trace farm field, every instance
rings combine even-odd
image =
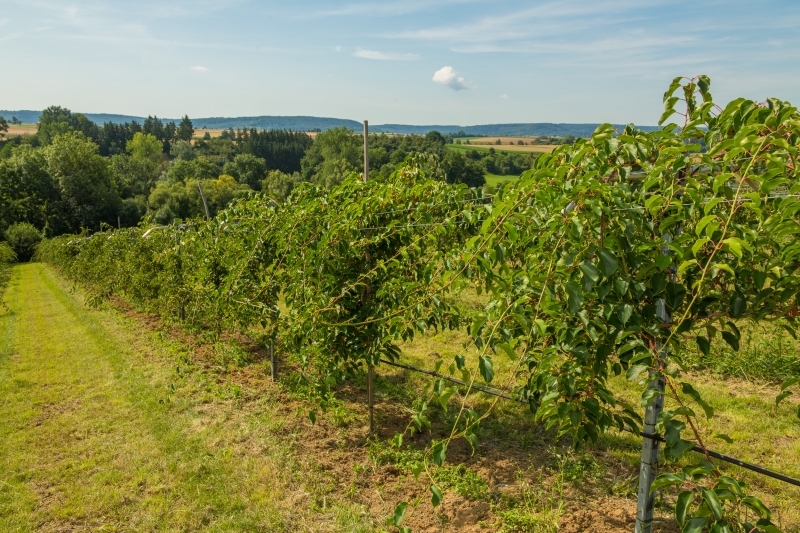
[[[496,186],[502,183],[508,182],[516,180],[520,176],[512,175],[506,175],[488,174],[484,175],[487,185],[492,186]]]
[[[470,139],[470,144],[464,144],[464,140],[461,138],[461,144],[452,144],[447,146],[453,149],[462,149],[464,150],[475,149],[480,151],[492,148],[498,151],[524,152],[545,153],[550,153],[559,145],[539,145],[535,144],[519,145],[514,140],[514,144],[509,144],[508,139],[501,138],[502,144],[500,145],[495,144],[495,138],[491,138],[491,142],[482,138],[474,140]]]
[[[294,385],[292,366],[283,369],[280,384],[270,382],[264,351],[241,336],[216,339],[174,328],[115,299],[94,309],[49,267],[34,263],[15,266],[0,313],[0,531],[105,531],[381,531],[398,498],[411,501],[405,523],[415,531],[455,531],[620,532],[632,530],[640,440],[628,434],[609,433],[595,445],[578,452],[530,419],[525,406],[503,402],[481,428],[475,455],[462,442],[454,444],[437,481],[448,490],[436,513],[430,508],[428,486],[414,478],[407,465],[423,446],[449,429],[454,413],[436,410],[431,429],[410,438],[401,452],[385,443],[408,422],[405,406],[431,383],[429,377],[382,365],[376,371],[376,439],[367,436],[364,382],[345,382],[329,412],[313,425],[300,413],[305,405],[303,390]],[[759,393],[766,383],[732,377],[692,376],[699,390],[719,411],[709,431],[728,433],[737,439],[735,446],[714,439],[712,448],[799,477],[799,429],[792,416],[798,402],[790,399],[779,407]],[[799,490],[724,464],[722,470],[743,477],[776,513],[775,522],[789,533],[800,531]],[[477,351],[461,351],[470,338],[462,331],[429,333],[401,346],[404,363],[430,368],[431,361],[464,353],[470,366],[476,364]],[[777,347],[774,333],[755,333],[741,359],[759,359],[753,347]],[[660,531],[676,531],[669,500],[657,510]],[[513,362],[497,357],[496,381],[508,380]],[[493,398],[473,393],[467,403],[479,412],[488,408]],[[633,400],[638,387],[620,378],[612,386]],[[473,293],[464,293],[460,305],[480,306],[484,299]],[[793,341],[780,337],[781,351],[798,348]],[[664,470],[676,470],[682,465],[665,463]]]
[[[527,145],[523,146],[513,145],[482,145],[472,144],[468,145],[464,144],[446,144],[447,149],[460,151],[463,153],[473,150],[480,152],[487,152],[491,149],[493,149],[497,152],[511,152],[534,153],[550,153],[556,147],[552,145]]]
[[[9,124],[8,129],[7,136],[24,135],[33,135],[37,133],[38,124],[21,124],[15,125]]]

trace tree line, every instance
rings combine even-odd
[[[176,124],[151,115],[143,122],[95,124],[84,115],[55,105],[42,112],[36,135],[5,137],[9,127],[4,119],[0,124],[0,237],[15,225],[27,224],[26,229],[44,236],[100,230],[104,226],[133,227],[143,221],[165,224],[174,220],[205,216],[204,194],[212,217],[232,200],[260,190],[278,201],[284,201],[298,184],[305,181],[331,188],[363,165],[363,137],[347,128],[334,128],[317,134],[315,139],[305,133],[281,130],[231,129],[214,138],[208,133],[199,138],[188,115]],[[370,173],[377,179],[385,179],[412,154],[426,154],[430,173],[440,180],[472,186],[484,185],[484,172],[518,173],[530,168],[531,161],[493,153],[490,163],[483,153],[478,157],[446,149],[452,138],[432,131],[426,135],[369,135]]]

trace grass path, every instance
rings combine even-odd
[[[51,531],[290,531],[303,529],[303,511],[281,506],[281,499],[291,496],[291,454],[277,442],[254,439],[255,425],[243,420],[230,421],[232,414],[214,409],[219,402],[208,395],[208,385],[190,376],[167,357],[159,356],[149,333],[139,333],[132,322],[114,312],[90,310],[46,267],[39,264],[27,264],[16,267],[0,308],[0,532]],[[266,408],[254,416],[267,421],[270,414]],[[252,450],[255,441],[262,449]]]

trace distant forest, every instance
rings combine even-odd
[[[134,226],[143,221],[161,224],[205,215],[204,194],[211,217],[237,197],[261,191],[282,202],[299,183],[308,181],[326,186],[336,185],[351,173],[363,170],[363,136],[351,129],[337,126],[317,134],[314,139],[306,133],[283,129],[229,128],[216,138],[197,129],[193,120],[166,121],[153,116],[120,124],[110,121],[100,125],[85,115],[55,105],[41,112],[36,135],[7,136],[8,122],[0,118],[0,236],[19,233],[20,224],[29,233],[47,236],[98,230],[103,226]],[[398,165],[416,154],[425,155],[428,174],[438,179],[475,186],[484,185],[484,173],[518,174],[531,167],[535,156],[529,153],[508,153],[491,151],[458,151],[445,148],[454,138],[435,131],[422,135],[393,136],[377,133],[369,135],[370,173],[376,179],[390,175]]]
[[[391,133],[424,135],[432,131],[436,131],[445,135],[479,136],[530,136],[589,137],[599,124],[537,123],[512,123],[465,126],[451,125],[410,125],[396,124],[370,125],[370,131],[377,133]],[[258,116],[256,117],[237,117],[229,118],[217,117],[192,119],[198,129],[206,128],[211,129],[282,129],[296,131],[325,131],[339,126],[359,131],[363,125],[355,120],[306,116]],[[110,122],[120,124],[134,121],[142,123],[146,118],[120,115],[85,113],[88,119],[99,124]],[[8,111],[0,110],[0,115],[8,121],[15,117],[25,124],[39,122],[40,111]],[[636,126],[643,131],[652,131],[659,128],[652,126]],[[615,125],[618,130],[624,129],[624,125]],[[180,120],[167,118],[166,122]]]

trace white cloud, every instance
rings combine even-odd
[[[341,46],[336,46],[335,49],[336,52],[341,52],[342,48]]]
[[[500,99],[507,100],[509,99],[509,96],[506,94],[502,94],[500,97]]]
[[[466,82],[464,78],[459,76],[458,72],[450,66],[445,66],[434,73],[433,80],[435,83],[449,87],[454,90],[457,91],[464,89],[469,89],[470,85]]]
[[[0,19],[0,26],[1,26],[5,25],[8,21],[8,19],[2,18],[4,19]]]
[[[404,53],[406,54],[386,53],[376,51],[360,49],[360,47],[353,55],[357,57],[365,59],[404,61],[418,59],[418,54]]]
[[[209,69],[207,67],[203,66],[192,66],[191,69],[198,72],[207,72]]]

